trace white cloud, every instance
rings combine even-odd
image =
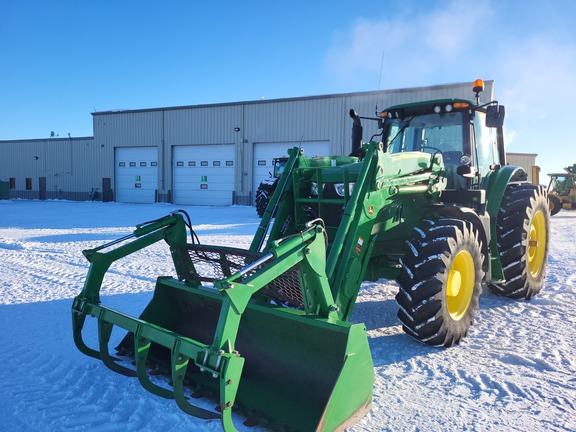
[[[508,142],[508,147],[517,152],[538,153],[537,163],[542,167],[541,183],[547,181],[545,174],[558,171],[568,163],[576,162],[576,155],[572,138],[574,119],[571,105],[576,98],[576,86],[572,85],[576,62],[576,45],[572,42],[552,39],[544,35],[535,35],[524,40],[519,44],[509,44],[500,51],[497,58],[498,66],[498,73],[496,77],[496,93],[500,101],[507,105],[507,130],[513,139]]]
[[[470,53],[469,50],[475,48],[482,34],[479,30],[492,14],[489,2],[476,2],[472,8],[470,2],[458,1],[453,1],[444,9],[435,10],[428,16],[423,16],[416,23],[423,33],[425,45],[430,51],[431,55],[440,56],[439,60],[454,58],[464,52]]]
[[[386,59],[389,47],[394,47],[404,44],[409,36],[408,30],[404,25],[383,21],[371,21],[360,19],[355,21],[351,29],[338,37],[333,45],[325,56],[325,65],[330,72],[341,79],[346,80],[358,74],[363,75],[367,73],[380,72],[380,61],[383,51]]]
[[[559,42],[542,36],[537,36],[524,40],[521,45],[511,46],[499,53],[499,65],[502,93],[521,112],[536,115],[552,110],[557,111],[554,107],[563,106],[568,110],[568,104],[576,95],[576,86],[572,85],[576,63],[576,46]]]
[[[339,82],[355,84],[365,83],[366,79],[372,79],[374,83],[380,71],[382,55],[384,54],[384,73],[387,87],[393,88],[406,85],[425,85],[431,83],[430,79],[441,71],[445,70],[464,53],[469,56],[474,54],[474,48],[478,41],[479,30],[491,14],[490,1],[474,5],[473,12],[468,2],[452,1],[442,8],[429,11],[411,11],[393,19],[370,20],[358,18],[348,30],[335,36],[331,47],[325,56],[324,62],[329,75]]]
[[[558,171],[571,158],[576,162],[572,131],[574,122],[571,107],[572,101],[576,99],[576,86],[572,84],[576,66],[576,34],[568,5],[547,4],[543,9],[537,1],[528,4],[490,1],[475,2],[462,0],[443,3],[434,3],[426,10],[420,1],[413,10],[379,19],[359,19],[353,22],[350,28],[334,37],[332,44],[324,59],[328,75],[339,91],[374,90],[380,79],[381,58],[384,51],[384,66],[380,88],[387,89],[468,81],[478,78],[495,79],[495,97],[506,106],[507,146],[516,152],[539,153],[537,161],[544,173]]]

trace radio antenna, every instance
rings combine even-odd
[[[379,81],[378,86],[378,90],[381,90],[381,84],[383,72],[383,67],[385,55],[385,51],[383,49],[382,53],[381,64]]]
[[[378,91],[382,90],[381,89],[381,84],[383,72],[383,67],[385,55],[385,50],[382,51],[381,64],[380,73],[378,87]],[[378,104],[376,104],[375,111],[376,116],[378,116],[379,115],[378,110]]]

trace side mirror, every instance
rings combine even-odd
[[[505,107],[501,105],[491,105],[486,108],[486,126],[490,128],[495,128],[502,127],[504,122],[505,112]]]
[[[474,178],[476,175],[476,170],[472,167],[468,165],[461,165],[457,167],[457,174],[463,177],[468,178]]]

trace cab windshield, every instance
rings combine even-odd
[[[445,114],[430,114],[418,115],[401,119],[397,119],[387,120],[386,132],[384,141],[387,145],[387,151],[391,153],[397,153],[411,151],[420,151],[434,154],[438,152],[458,154],[458,158],[462,155],[463,149],[463,121],[461,112],[456,112]]]

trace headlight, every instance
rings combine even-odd
[[[472,160],[470,156],[465,154],[461,156],[460,160],[460,164],[463,165],[467,166],[471,164]]]
[[[313,196],[317,197],[318,195],[318,184],[315,182],[311,182],[310,191],[310,195]]]
[[[345,187],[343,183],[337,183],[339,184],[334,184],[335,189],[337,194],[342,197],[346,196],[345,195]],[[351,195],[353,191],[354,185],[354,183],[349,183],[348,186],[348,191],[349,195]]]

